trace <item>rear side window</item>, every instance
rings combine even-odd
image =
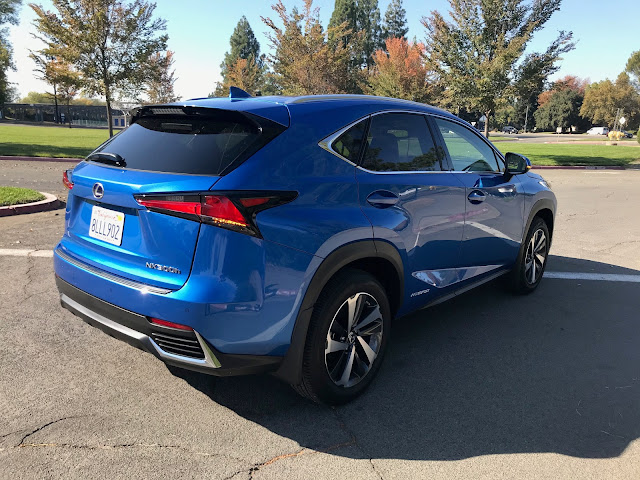
[[[373,116],[370,124],[366,150],[362,166],[369,170],[385,172],[402,171],[440,171],[441,167],[438,152],[428,126],[426,119],[423,115],[399,113],[392,113]]]
[[[331,146],[334,151],[346,159],[347,159],[353,163],[357,163],[359,154],[364,136],[366,125],[366,120],[363,120],[349,129],[335,140]]]
[[[127,169],[163,172],[208,175],[220,175],[235,161],[248,152],[254,152],[270,139],[265,138],[259,125],[238,112],[218,111],[207,115],[166,115],[144,116],[112,139],[101,146],[97,151],[116,153],[125,159]]]

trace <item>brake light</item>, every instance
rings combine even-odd
[[[153,324],[165,327],[177,329],[182,330],[190,331],[194,330],[191,327],[163,320],[157,318],[149,317],[149,321]]]
[[[178,194],[147,194],[134,196],[137,202],[151,211],[181,217],[259,237],[261,236],[255,221],[255,215],[261,211],[286,203],[296,198],[298,192],[235,192],[222,194],[218,192],[197,194],[192,193]]]
[[[74,185],[72,179],[72,169],[71,169],[63,171],[63,176],[62,181],[64,185],[64,186],[70,190],[72,189]]]

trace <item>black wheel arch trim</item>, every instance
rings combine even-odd
[[[308,329],[314,306],[325,286],[338,271],[356,261],[371,258],[381,258],[391,263],[396,270],[399,280],[399,297],[401,303],[404,292],[404,269],[401,257],[397,249],[388,242],[381,240],[368,239],[354,242],[340,247],[335,250],[324,259],[316,271],[308,287],[301,305],[294,327],[289,348],[279,368],[273,375],[291,384],[299,384],[301,380],[301,375],[304,349],[307,338]]]
[[[555,224],[556,205],[551,198],[541,198],[535,202],[530,210],[526,225],[523,232],[523,243],[525,238],[533,220],[538,214],[541,210],[548,209],[552,212],[553,218]],[[549,225],[550,235],[550,244],[554,235],[552,233],[553,229],[553,225]]]

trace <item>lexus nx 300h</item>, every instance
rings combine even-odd
[[[72,170],[64,172],[63,181],[69,189],[64,235],[54,252],[55,273],[62,306],[90,324],[151,353],[168,364],[214,375],[272,372],[314,401],[335,404],[347,402],[362,392],[376,375],[386,350],[393,319],[451,297],[506,273],[511,287],[519,293],[531,293],[541,282],[552,238],[556,200],[546,181],[530,171],[530,161],[516,153],[504,156],[473,127],[446,111],[408,101],[366,96],[251,97],[235,89],[228,98],[201,99],[165,105],[142,107],[133,114],[130,126],[103,144]]]

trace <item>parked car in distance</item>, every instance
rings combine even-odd
[[[595,126],[588,129],[586,133],[590,135],[608,135],[609,131],[609,127]]]
[[[622,132],[626,138],[633,138],[633,133],[626,131],[622,130]]]
[[[556,198],[542,177],[530,171],[530,161],[514,152],[503,155],[470,124],[443,110],[418,103],[372,96],[346,95],[253,98],[235,88],[229,98],[212,98],[141,107],[133,113],[130,126],[107,141],[62,177],[68,191],[64,235],[54,251],[54,269],[62,306],[88,323],[150,353],[167,364],[214,375],[235,375],[270,371],[313,401],[331,404],[345,403],[363,392],[378,372],[387,347],[394,319],[452,297],[505,274],[511,289],[519,293],[533,293],[543,278],[554,229]]]
[[[515,127],[511,126],[505,126],[502,128],[502,132],[504,133],[511,134],[517,134],[518,132],[518,131]]]

